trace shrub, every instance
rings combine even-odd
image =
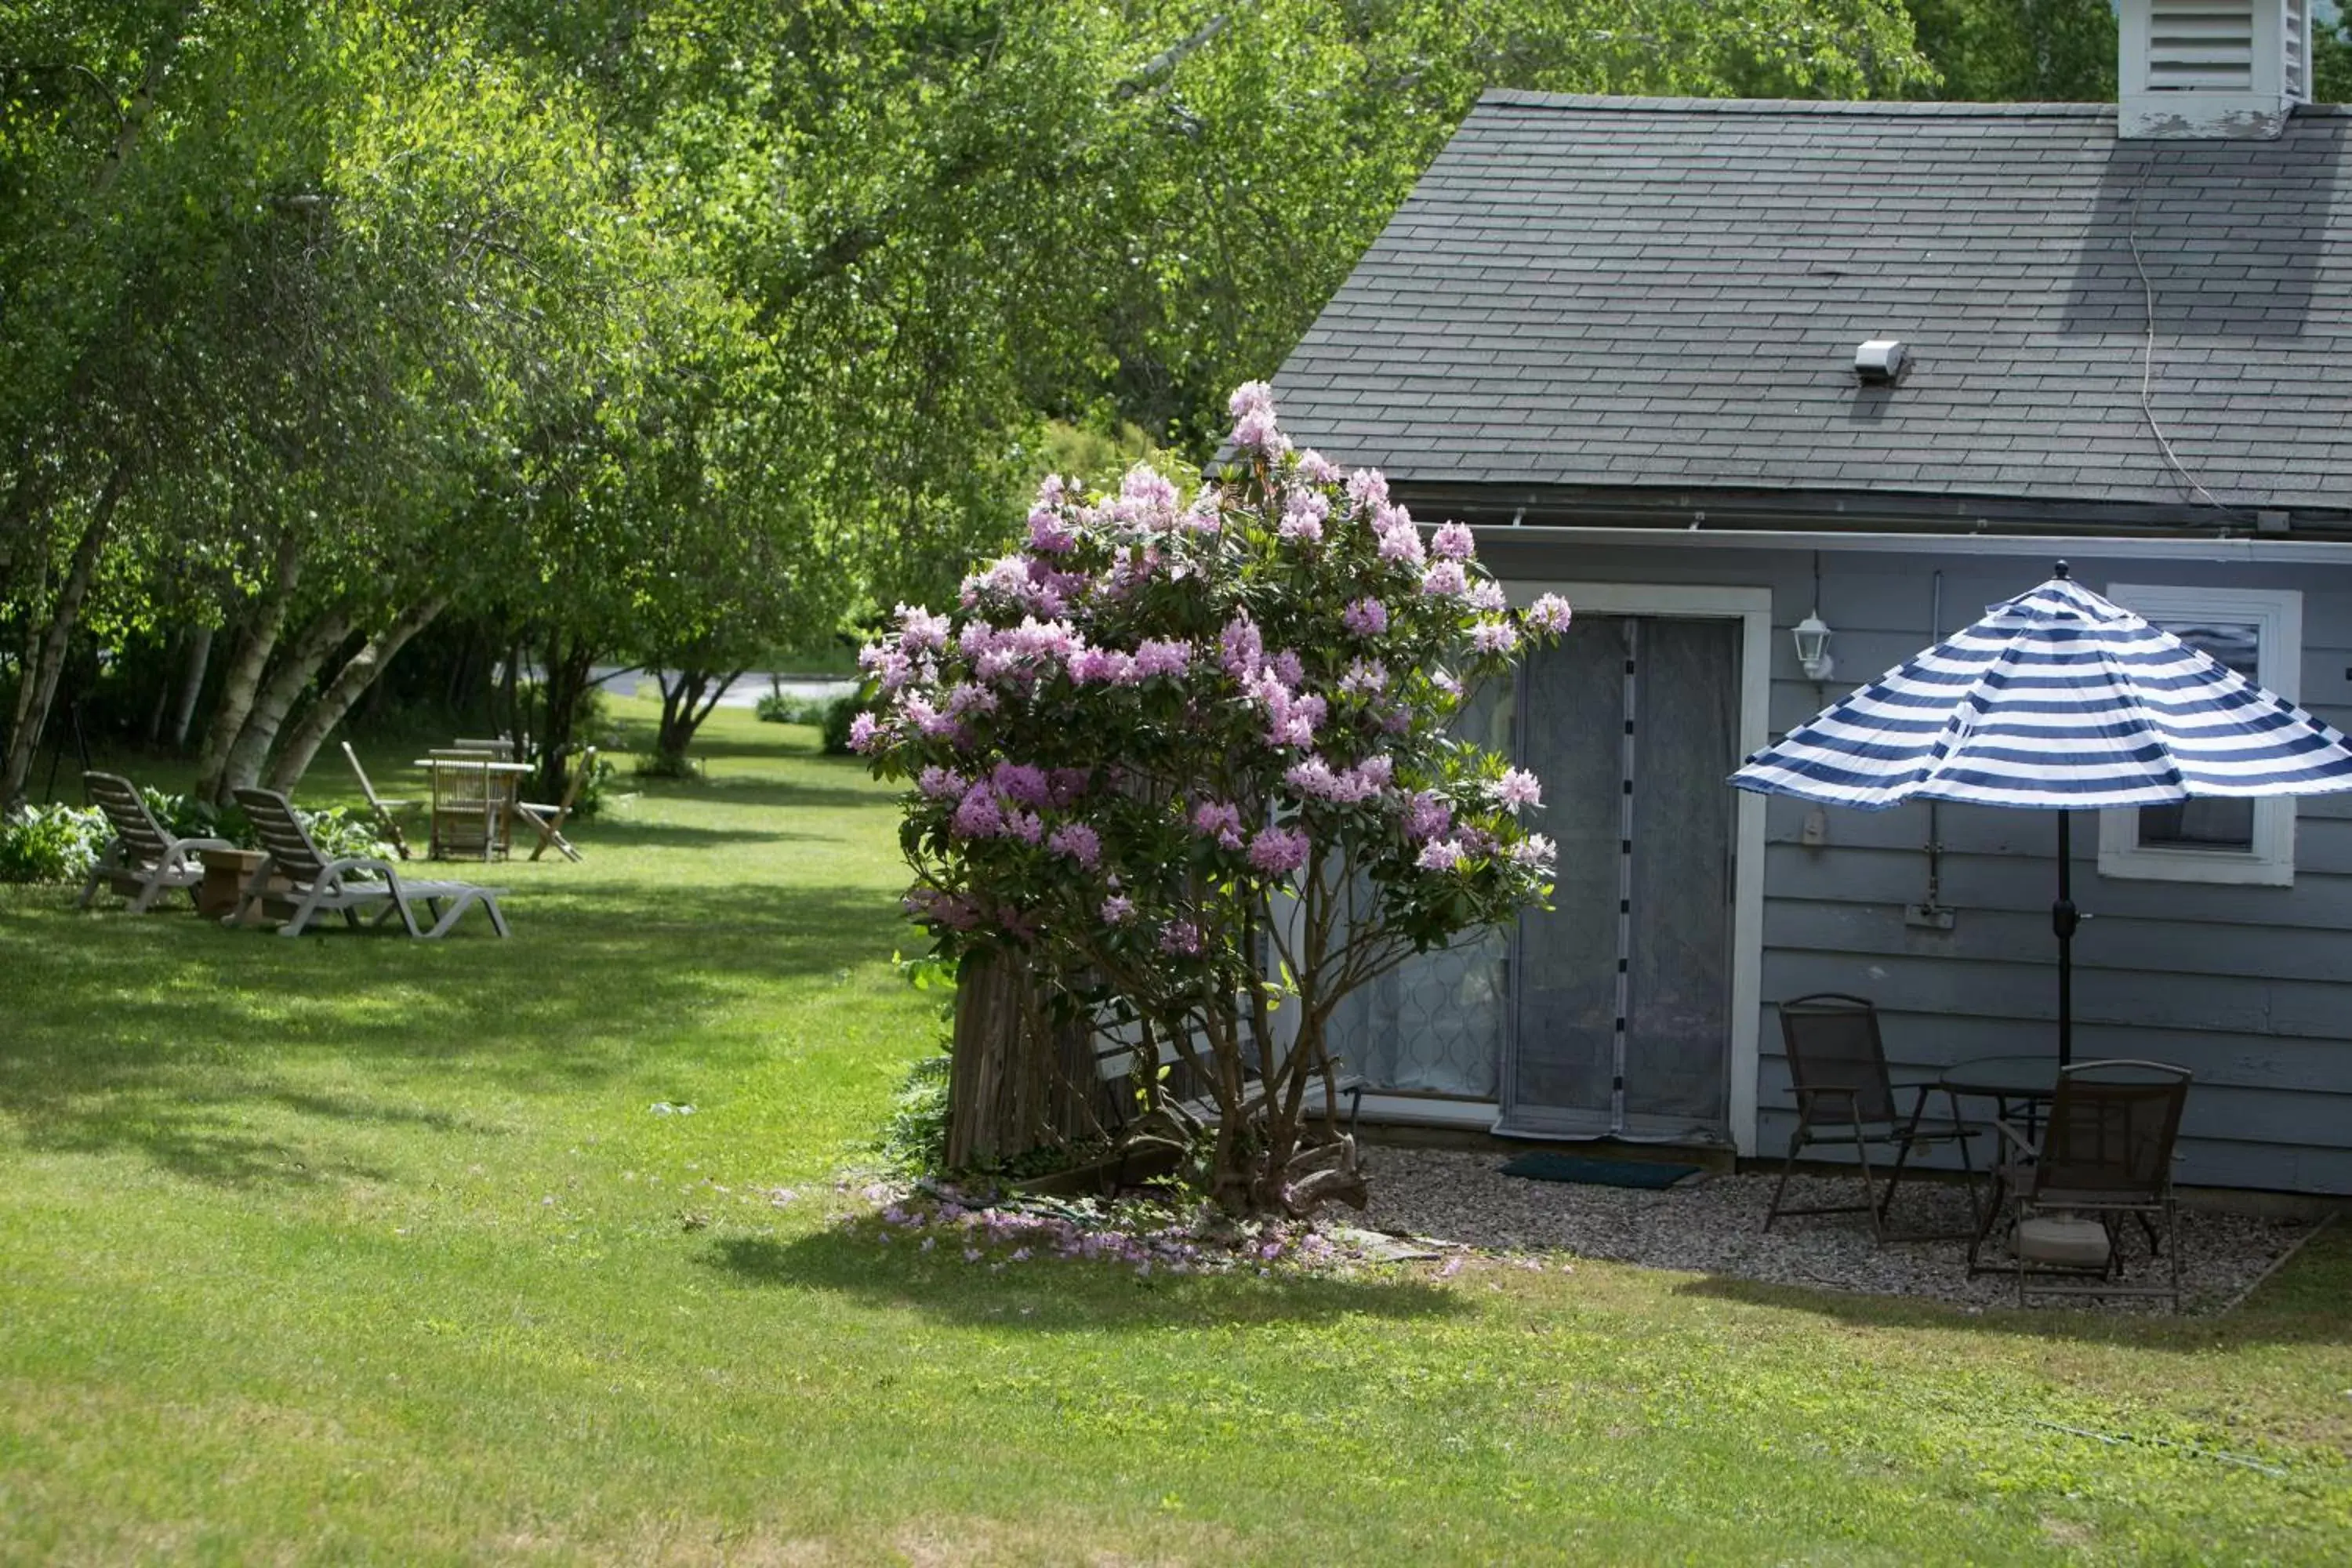
[[[21,816],[0,821],[0,882],[79,882],[113,837],[101,811],[57,804],[33,807]],[[244,849],[257,847],[257,838],[243,810],[234,805],[221,808],[184,795],[166,795],[150,786],[141,792],[159,825],[176,837],[218,837]],[[395,851],[378,837],[372,817],[348,807],[337,806],[315,812],[295,808],[321,854],[330,859],[352,858],[389,858]]]
[[[612,784],[619,777],[619,770],[612,756],[601,750],[589,765],[589,776],[583,781],[572,808],[573,816],[582,820],[591,820],[597,816],[605,806]]]
[[[1209,1193],[1231,1213],[1306,1213],[1330,1198],[1363,1201],[1353,1142],[1330,1113],[1335,1067],[1323,1030],[1339,999],[1411,957],[1549,896],[1554,845],[1520,820],[1541,805],[1538,781],[1451,731],[1469,683],[1507,678],[1523,647],[1565,630],[1570,606],[1551,595],[1514,612],[1458,522],[1424,536],[1373,469],[1350,474],[1281,436],[1267,387],[1252,383],[1234,395],[1234,476],[1186,500],[1170,480],[1139,464],[1115,494],[1088,500],[1049,476],[1031,514],[1027,548],[967,577],[952,614],[901,606],[897,629],[865,655],[879,710],[856,718],[851,737],[881,777],[909,781],[901,838],[918,878],[906,904],[944,954],[1001,952],[1029,966],[1098,1024],[1130,1024],[1148,1056],[1169,1047],[1217,1101]],[[1199,1127],[1161,1098],[1130,1135],[1190,1148]],[[1272,1018],[1277,1004],[1299,1022],[1286,1041]],[[1305,1100],[1319,1086],[1326,1110],[1311,1121]]]
[[[885,1166],[894,1174],[908,1178],[945,1174],[951,1058],[940,1056],[920,1058],[910,1066],[881,1129],[877,1146]]]
[[[824,705],[822,716],[822,751],[826,755],[847,755],[853,752],[853,732],[858,715],[871,711],[860,696],[849,695],[835,699]]]
[[[756,715],[760,720],[772,722],[823,726],[834,702],[820,697],[805,697],[772,690],[760,698],[755,707]]]
[[[0,882],[78,882],[86,877],[111,834],[100,811],[59,805],[30,807],[19,816],[0,819]]]

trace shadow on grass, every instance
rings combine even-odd
[[[721,1238],[701,1260],[749,1286],[826,1289],[856,1297],[868,1304],[920,1311],[956,1324],[1056,1332],[1192,1321],[1223,1325],[1324,1321],[1349,1315],[1403,1321],[1460,1316],[1466,1309],[1455,1293],[1417,1279],[1346,1279],[1311,1275],[1256,1277],[1157,1274],[1139,1279],[1131,1268],[1097,1262],[1034,1258],[992,1273],[987,1264],[964,1263],[945,1243],[934,1254],[921,1254],[911,1242],[887,1246],[829,1229],[784,1242],[752,1237]]]
[[[643,1070],[648,1056],[706,1015],[738,1008],[753,990],[773,994],[798,979],[895,996],[902,983],[869,968],[903,933],[893,901],[870,890],[740,884],[625,889],[596,900],[509,900],[515,938],[499,942],[473,919],[443,942],[416,942],[393,932],[339,931],[289,941],[262,931],[232,931],[189,916],[76,915],[67,896],[0,900],[0,972],[11,975],[11,1001],[0,1023],[0,1108],[28,1148],[138,1152],[165,1169],[224,1184],[316,1180],[320,1173],[250,1119],[257,1108],[351,1121],[405,1121],[457,1133],[475,1130],[434,1112],[293,1093],[275,1068],[341,1057],[394,1069],[462,1062],[469,1079],[525,1095],[574,1090]],[[696,1038],[705,1066],[722,1067],[730,1048],[750,1057],[765,1048],[755,1030]]]
[[[637,822],[619,817],[604,817],[588,832],[568,834],[586,857],[600,847],[657,847],[705,851],[734,845],[790,842],[813,843],[830,840],[828,836],[795,833],[767,828],[705,827],[666,823]]]
[[[2228,1312],[2175,1316],[2164,1311],[2001,1306],[1973,1312],[1942,1302],[1782,1285],[1714,1275],[1674,1287],[1676,1295],[1810,1313],[1854,1327],[1958,1331],[2021,1339],[2126,1345],[2161,1351],[2199,1352],[2244,1343],[2352,1344],[2352,1231],[2337,1223],[2309,1237],[2299,1251],[2238,1308]]]
[[[686,784],[662,783],[659,788],[643,792],[663,799],[696,802],[718,806],[768,808],[785,810],[871,810],[887,806],[898,792],[891,786],[872,784],[863,786],[779,782],[771,777],[722,777]]]

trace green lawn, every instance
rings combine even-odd
[[[982,1265],[836,1234],[833,1172],[857,1160],[908,1058],[927,1048],[933,1005],[893,977],[898,872],[889,799],[850,765],[814,757],[813,732],[715,719],[708,783],[651,786],[579,834],[586,863],[503,866],[515,940],[474,924],[439,945],[337,931],[294,942],[169,916],[75,915],[58,889],[0,889],[0,1559],[753,1562],[2347,1562],[2352,1544],[2352,1233],[2335,1227],[2233,1318],[2180,1322],[1953,1311],[1597,1264],[1359,1279],[1160,1278],[1079,1263]]]

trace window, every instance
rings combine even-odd
[[[2289,796],[2259,800],[2195,799],[2164,805],[2102,812],[2098,870],[2106,877],[2285,887],[2293,883],[2295,801]],[[2238,673],[2290,700],[2298,700],[2301,658],[2301,595],[2292,590],[2198,589],[2116,583],[2107,595]]]

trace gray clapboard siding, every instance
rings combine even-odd
[[[1795,900],[1844,900],[1900,907],[1926,900],[1927,867],[1923,834],[1910,847],[1817,849],[1785,841],[1767,845],[1767,881],[1774,895]],[[2352,965],[2352,878],[2301,873],[2291,888],[2211,886],[2196,890],[2198,924],[2259,927],[2280,931],[2315,931],[2327,935],[2337,971]],[[1966,923],[1980,912],[2024,914],[2037,918],[2045,942],[2054,885],[2034,886],[2016,875],[2012,857],[1948,850],[1941,856],[1939,900]],[[2106,921],[2137,920],[2177,923],[2182,908],[2179,884],[2132,879],[2102,879],[2077,896],[2096,916],[2078,940],[2079,951]],[[2077,876],[2093,876],[2095,863],[2077,865]]]
[[[2075,819],[2074,898],[2095,915],[2075,940],[2077,1059],[2122,1055],[2180,1062],[2195,1073],[2179,1175],[2189,1184],[2352,1194],[2352,795],[2298,802],[2296,879],[2291,888],[2208,886],[2099,877],[2095,814]],[[2055,951],[2047,919],[2054,889],[2055,821],[2050,814],[1948,805],[1940,809],[1941,900],[1958,911],[1952,933],[1915,931],[1902,923],[1903,906],[1926,898],[1928,815],[1924,804],[1877,813],[1829,809],[1824,845],[1801,844],[1808,805],[1768,801],[1759,1145],[1766,1152],[1783,1147],[1794,1120],[1774,1002],[1816,990],[1853,991],[1877,1002],[1896,1066],[1926,1071],[1975,1057],[2054,1051]],[[1594,549],[1513,541],[1488,545],[1485,555],[1505,575],[1543,580],[1769,586],[1775,595],[1769,727],[1781,732],[1928,644],[1936,571],[1942,570],[1942,633],[2046,577],[2054,548],[2023,548],[2015,558],[1823,552],[1817,592],[1811,552]],[[2296,589],[2304,595],[2303,705],[2342,727],[2352,720],[2352,573],[2328,568],[2102,559],[2077,563],[2077,577],[2102,590],[2114,582]],[[1834,629],[1839,680],[1821,686],[1802,679],[1786,630],[1816,606]]]

